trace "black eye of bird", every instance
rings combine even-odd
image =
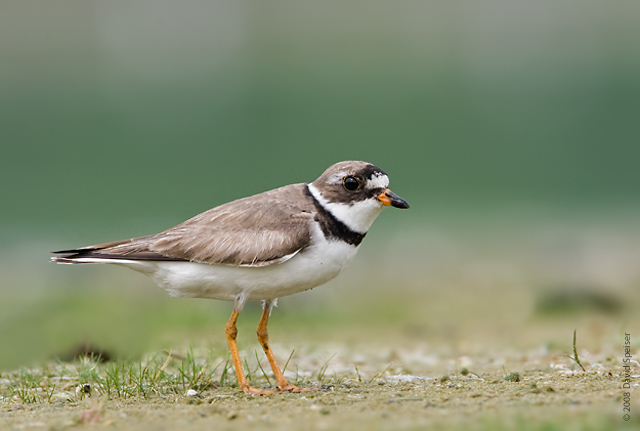
[[[359,187],[360,183],[356,178],[352,176],[348,176],[343,179],[343,184],[346,189],[350,191],[354,191],[355,190]]]

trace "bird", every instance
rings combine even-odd
[[[268,395],[286,391],[299,392],[307,390],[289,383],[278,365],[269,343],[267,323],[278,298],[308,290],[323,284],[336,277],[354,257],[373,222],[385,207],[408,209],[409,204],[389,189],[389,177],[384,171],[372,164],[360,161],[344,161],[331,165],[313,182],[287,185],[217,206],[158,234],[54,252],[53,262],[64,264],[114,264],[130,268],[148,276],[172,296],[233,301],[233,311],[225,326],[225,333],[239,389],[248,394]],[[237,319],[247,301],[263,301],[262,312],[257,329],[257,337],[276,378],[277,389],[254,388],[248,383],[243,370],[237,344]]]

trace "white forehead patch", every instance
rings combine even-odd
[[[381,174],[374,174],[371,178],[366,181],[365,188],[370,190],[375,189],[384,188],[384,189],[388,188],[389,183],[389,179],[387,175],[379,173]]]

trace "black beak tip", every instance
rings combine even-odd
[[[396,208],[402,209],[406,209],[410,208],[410,206],[407,202],[402,199],[397,200],[399,201],[392,201],[392,206]]]
[[[409,208],[409,204],[403,199],[394,193],[389,190],[386,193],[386,195],[389,199],[390,202],[393,207],[403,209],[407,209]]]

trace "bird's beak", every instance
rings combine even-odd
[[[377,198],[383,205],[388,206],[392,206],[398,208],[405,209],[409,208],[409,204],[404,200],[387,188],[386,190],[377,196]]]

